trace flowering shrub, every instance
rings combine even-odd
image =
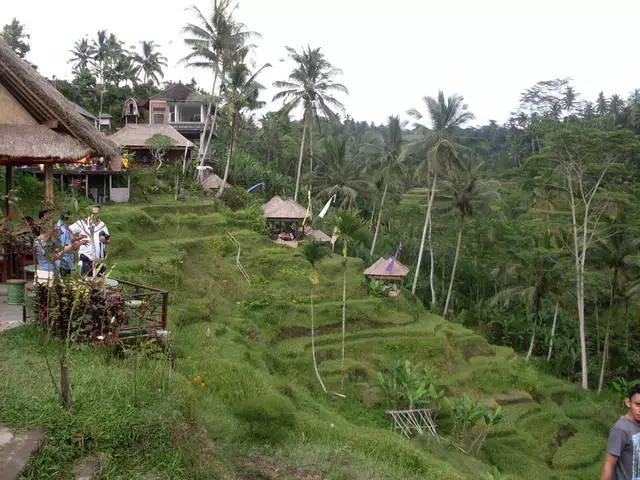
[[[55,281],[52,285],[36,285],[35,295],[38,325],[52,334],[61,338],[69,337],[73,342],[100,342],[111,337],[116,337],[118,328],[127,322],[126,312],[123,298],[117,290],[106,286],[102,279],[81,278],[75,279]]]

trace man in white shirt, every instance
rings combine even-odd
[[[110,237],[108,229],[105,223],[99,219],[101,208],[98,204],[92,207],[92,212],[88,218],[77,221],[69,227],[70,231],[75,235],[84,234],[89,241],[86,245],[83,245],[78,249],[80,261],[82,265],[81,275],[103,276],[106,270],[105,266],[99,264],[105,259],[105,249],[107,244],[110,243]]]

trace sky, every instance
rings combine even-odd
[[[267,88],[262,96],[271,111],[282,105],[270,102],[274,94],[273,81],[286,79],[293,67],[284,46],[321,48],[328,60],[344,72],[336,80],[348,87],[350,94],[338,97],[345,106],[345,112],[356,120],[383,124],[390,114],[408,118],[405,112],[413,107],[424,113],[423,96],[436,96],[440,89],[447,95],[461,94],[476,118],[470,125],[485,125],[491,118],[502,124],[517,107],[520,93],[541,80],[569,77],[582,98],[594,100],[601,90],[608,96],[616,92],[626,98],[633,89],[640,86],[640,62],[636,60],[637,20],[640,16],[640,0],[581,1],[567,0],[239,0],[235,17],[251,30],[261,33],[254,56],[257,65],[272,64],[258,78]],[[74,41],[86,36],[92,39],[100,28],[114,33],[129,46],[144,40],[154,40],[168,59],[165,80],[188,82],[193,76],[201,87],[209,90],[212,78],[208,72],[186,67],[178,61],[188,53],[180,27],[195,19],[187,7],[194,4],[204,12],[211,12],[211,0],[164,1],[150,0],[111,0],[102,3],[83,0],[26,0],[5,2],[0,12],[0,26],[17,17],[31,36],[31,50],[27,57],[45,76],[71,79],[71,65],[67,63]]]

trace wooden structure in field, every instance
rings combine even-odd
[[[376,279],[391,282],[393,282],[393,288],[389,291],[389,295],[394,296],[399,295],[399,285],[409,272],[409,268],[397,260],[396,256],[382,256],[372,265],[363,271],[364,274],[371,279]]]
[[[89,164],[94,157],[102,157],[107,168],[120,169],[120,158],[117,146],[103,134],[97,131],[78,111],[74,106],[28,63],[17,56],[4,41],[0,40],[0,166],[6,166],[6,183],[7,199],[12,186],[12,170],[13,166],[32,165],[44,165],[45,200],[53,199],[53,165],[64,163]],[[8,198],[5,204],[5,213],[9,214]]]

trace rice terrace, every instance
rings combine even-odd
[[[399,2],[407,27],[395,50],[385,50],[371,32],[388,14],[392,41],[397,11],[372,3],[364,13],[332,1],[316,17],[285,0],[271,2],[208,0],[188,7],[116,0],[93,18],[75,19],[76,1],[57,27],[42,21],[55,7],[35,0],[30,8],[17,4],[0,14],[0,220],[0,479],[133,479],[326,480],[361,479],[560,480],[640,478],[640,368],[638,320],[640,305],[640,89],[625,83],[625,72],[596,77],[604,83],[592,88],[578,62],[566,61],[577,77],[547,75],[557,51],[541,40],[540,77],[505,76],[494,106],[487,103],[493,84],[481,95],[452,58],[461,46],[452,39],[448,56],[438,51],[421,87],[405,55],[422,56],[410,28],[431,8]],[[365,40],[356,48],[342,28],[346,20]],[[445,24],[454,12],[443,6],[430,21]],[[467,3],[462,25],[476,6]],[[493,33],[478,37],[479,49]]]

